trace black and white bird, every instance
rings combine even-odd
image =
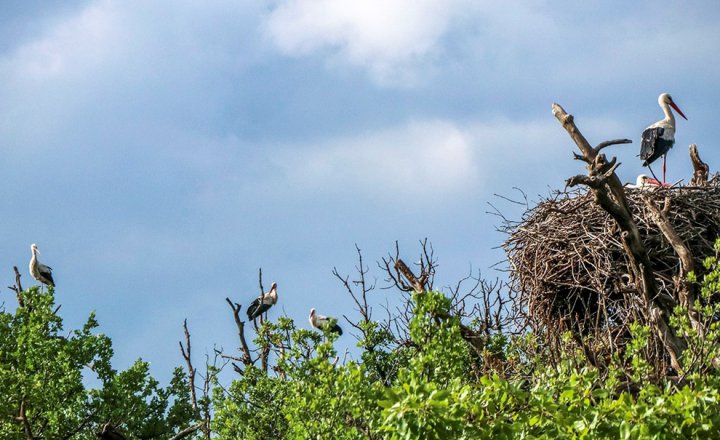
[[[48,266],[41,263],[37,260],[37,256],[40,252],[36,244],[31,244],[31,250],[32,256],[29,265],[29,270],[32,277],[43,284],[55,287],[55,284],[52,275],[52,269]]]
[[[660,157],[663,156],[662,176],[663,174],[662,183],[666,182],[665,178],[666,172],[666,157],[669,150],[673,145],[675,141],[674,137],[675,131],[675,118],[670,108],[671,107],[681,116],[687,120],[683,113],[674,102],[671,96],[667,93],[662,93],[658,99],[658,103],[662,109],[665,115],[663,119],[651,125],[644,130],[642,134],[640,157],[643,161],[643,166],[648,166]]]
[[[315,308],[311,308],[309,316],[309,321],[312,327],[322,330],[326,330],[326,329],[339,335],[343,334],[341,327],[337,323],[337,319],[317,314]]]
[[[277,291],[277,284],[273,282],[270,290],[254,300],[247,309],[247,315],[250,320],[253,320],[260,316],[277,303],[278,298]]]

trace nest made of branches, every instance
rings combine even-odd
[[[596,203],[592,192],[581,190],[556,194],[544,200],[525,214],[520,222],[506,225],[505,231],[510,236],[503,245],[510,264],[510,285],[526,306],[529,324],[536,331],[556,335],[566,330],[588,333],[612,329],[615,336],[625,333],[630,323],[643,318],[642,294],[636,287],[616,222]],[[720,183],[717,176],[702,187],[647,188],[643,189],[625,188],[627,199],[651,261],[661,294],[668,294],[677,300],[677,277],[679,270],[679,258],[652,218],[644,198],[649,198],[662,208],[667,196],[671,204],[666,217],[693,255],[696,271],[702,272],[702,259],[714,254],[714,242],[720,235]]]

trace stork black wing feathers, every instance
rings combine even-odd
[[[49,285],[55,287],[55,285],[51,272],[41,272],[41,274],[48,282],[49,280]]]
[[[247,315],[250,320],[254,320],[268,310],[271,306],[271,304],[265,304],[261,302],[260,298],[256,298],[247,308]]]
[[[45,279],[49,283],[45,283],[55,287],[55,284],[52,275],[52,269],[48,266],[40,264],[38,268],[39,273],[41,277]]]
[[[341,328],[338,324],[335,323],[329,330],[336,333],[340,336],[344,333],[343,332]]]
[[[674,142],[663,139],[664,129],[663,127],[654,127],[648,128],[642,133],[640,159],[644,161],[643,166],[646,166],[652,163],[666,153],[672,146]]]

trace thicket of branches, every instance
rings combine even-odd
[[[545,334],[558,346],[562,346],[562,335],[569,330],[578,339],[592,335],[593,342],[588,348],[588,359],[598,366],[616,350],[622,350],[631,336],[630,327],[633,323],[650,324],[648,303],[644,300],[642,277],[637,277],[623,241],[623,231],[612,217],[594,201],[595,195],[579,188],[564,192],[558,192],[540,202],[517,222],[507,222],[502,226],[509,236],[504,244],[510,265],[509,278],[511,290],[517,292],[527,309],[527,318],[533,331]],[[696,288],[687,283],[687,274],[693,270],[698,277],[704,275],[703,260],[714,253],[714,241],[720,234],[720,181],[715,178],[699,186],[625,188],[626,201],[649,258],[658,295],[668,303],[668,315],[684,298],[697,297]],[[652,361],[662,372],[670,360],[660,340],[655,339]],[[668,239],[663,228],[672,236],[675,244]],[[678,245],[682,249],[684,261],[678,255]],[[706,327],[707,323],[695,322],[700,327]]]

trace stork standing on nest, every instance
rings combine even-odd
[[[675,119],[670,107],[677,111],[680,116],[687,120],[683,113],[674,102],[671,96],[667,93],[662,93],[657,100],[665,115],[665,118],[651,125],[644,130],[642,134],[640,158],[644,161],[642,166],[647,166],[654,175],[649,165],[661,156],[663,157],[662,174],[662,183],[665,184],[666,180],[666,159],[667,153],[674,143],[675,125]]]
[[[29,265],[29,270],[32,277],[43,284],[54,287],[55,286],[54,281],[52,275],[52,269],[48,266],[41,263],[37,260],[37,256],[40,252],[36,244],[31,244],[31,250],[32,256]]]
[[[276,304],[278,299],[277,290],[277,284],[273,282],[270,290],[254,300],[247,309],[247,315],[250,320],[254,320]]]
[[[342,335],[342,331],[341,327],[337,323],[337,319],[329,317],[324,316],[316,313],[315,308],[311,308],[309,316],[309,321],[312,327],[317,328],[321,330],[326,330],[326,329],[339,335]]]

